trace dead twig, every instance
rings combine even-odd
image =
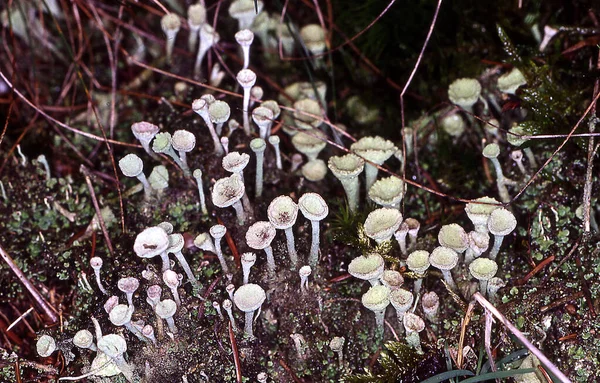
[[[11,256],[7,253],[0,244],[0,255],[20,281],[30,294],[36,303],[42,310],[47,318],[46,317],[47,321],[51,324],[55,324],[58,320],[56,312],[46,301],[42,296],[37,289],[28,279],[15,263]]]
[[[463,347],[466,333],[466,329],[469,323],[472,316],[475,305],[475,302],[470,302],[467,309],[464,317],[461,322],[461,330],[458,347],[457,354],[458,352],[456,364],[458,369],[461,369],[462,367],[464,355],[463,354]]]
[[[540,360],[541,364],[543,365],[563,383],[569,383],[572,381],[559,370],[557,366],[550,361],[544,354],[527,339],[523,333],[519,330],[485,298],[478,292],[473,295],[474,299],[482,306],[493,314],[527,349]]]
[[[114,256],[114,251],[104,220],[102,216],[101,211],[91,180],[91,175],[89,169],[83,165],[81,165],[80,170],[84,177],[89,191],[91,196],[92,202],[94,206],[99,224],[106,242],[107,247],[111,256]]]
[[[242,381],[241,363],[239,357],[239,355],[234,333],[231,322],[228,322],[228,328],[229,336],[231,343],[232,351],[234,359],[234,363],[236,371],[236,381],[239,383],[243,382]]]

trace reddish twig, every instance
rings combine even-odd
[[[55,311],[49,304],[42,296],[37,289],[28,279],[15,263],[12,258],[4,249],[0,244],[0,255],[20,281],[30,294],[36,303],[42,310],[47,318],[46,318],[50,324],[57,323],[58,319]]]
[[[553,255],[545,259],[536,266],[526,275],[515,283],[516,286],[524,285],[531,278],[546,266],[555,260],[555,256]]]
[[[304,383],[304,380],[296,376],[296,375],[287,364],[283,359],[279,359],[278,361],[280,365],[292,378],[295,383]]]
[[[241,383],[242,381],[241,363],[239,357],[239,355],[234,333],[231,322],[228,322],[228,330],[234,359],[234,363],[236,372],[236,382]]]

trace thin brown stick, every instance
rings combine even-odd
[[[457,363],[457,368],[461,369],[462,367],[464,355],[463,354],[463,347],[466,333],[466,329],[469,323],[475,306],[474,302],[470,302],[465,314],[461,322],[461,330],[458,347],[457,354],[457,358],[456,365]]]
[[[46,319],[52,324],[56,323],[58,319],[55,311],[50,305],[44,298],[37,289],[28,279],[15,263],[11,256],[7,253],[0,244],[0,255],[20,281],[30,294],[36,303],[42,310],[47,318]]]
[[[543,365],[549,370],[563,383],[569,383],[572,381],[559,370],[557,366],[550,361],[545,355],[528,340],[523,333],[519,330],[485,298],[478,292],[473,295],[473,298],[486,309],[490,311],[504,326],[508,328],[525,347],[540,360],[541,364]]]
[[[80,168],[81,173],[83,174],[90,194],[102,232],[106,242],[107,247],[112,257],[114,255],[114,251],[104,220],[102,216],[101,211],[94,189],[93,185],[91,181],[91,175],[89,169],[83,165],[81,165]]]
[[[228,330],[234,359],[234,363],[236,372],[236,382],[241,383],[242,382],[242,378],[241,363],[239,358],[239,354],[231,322],[228,322]]]

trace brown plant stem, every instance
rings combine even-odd
[[[557,366],[550,361],[544,354],[527,339],[523,333],[519,330],[485,298],[478,292],[473,295],[474,299],[482,306],[496,317],[528,350],[540,360],[541,364],[543,365],[563,383],[569,383],[572,381],[559,370]]]
[[[4,249],[0,244],[0,256],[7,264],[33,298],[35,302],[44,313],[49,324],[55,324],[58,320],[58,318],[55,311],[44,298],[33,284],[29,280],[16,264],[12,258]]]

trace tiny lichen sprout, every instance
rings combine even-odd
[[[453,113],[442,118],[441,122],[441,126],[444,131],[448,134],[453,137],[459,137],[464,132],[466,128],[466,124],[464,120],[461,115],[457,113]]]
[[[214,238],[214,245],[217,257],[220,263],[223,270],[224,274],[229,274],[229,269],[226,263],[221,247],[221,240],[225,235],[227,231],[226,227],[222,225],[218,224],[212,226],[209,231],[211,236]]]
[[[247,0],[234,0],[228,9],[228,12],[230,16],[238,21],[238,30],[242,30],[250,28],[255,18],[261,13],[264,6],[263,1]]]
[[[264,156],[264,152],[266,149],[266,144],[264,140],[260,138],[256,138],[250,141],[250,146],[251,150],[255,153],[256,157],[255,187],[255,197],[259,198],[262,194],[263,188],[263,176]]]
[[[403,322],[406,333],[406,340],[408,345],[416,350],[419,355],[423,353],[420,341],[419,332],[423,331],[425,327],[424,321],[418,316],[412,313],[408,312],[404,315]]]
[[[167,168],[163,165],[158,165],[154,167],[148,177],[148,181],[152,189],[156,194],[159,199],[161,198],[163,194],[165,189],[169,188],[169,174]]]
[[[237,42],[241,47],[243,52],[244,61],[243,62],[243,69],[247,69],[249,67],[250,55],[250,47],[254,39],[254,34],[251,30],[247,29],[242,29],[235,33],[235,38]]]
[[[315,267],[318,261],[319,247],[319,223],[329,214],[329,209],[324,199],[318,193],[304,193],[299,199],[298,205],[301,212],[305,218],[311,221],[312,233],[312,238],[309,259],[309,264],[313,267]]]
[[[196,143],[196,139],[194,135],[190,132],[185,130],[178,130],[174,132],[171,140],[173,148],[178,152],[181,164],[182,169],[185,175],[189,177],[191,175],[187,161],[186,153],[191,152],[194,148]]]
[[[527,171],[523,163],[523,151],[521,150],[512,150],[510,154],[511,159],[516,163],[522,175],[525,176],[527,175]]]
[[[508,210],[504,208],[498,208],[491,213],[488,222],[488,229],[494,236],[494,244],[489,254],[489,259],[495,260],[503,241],[504,237],[512,232],[516,228],[517,224],[515,216]]]
[[[213,242],[209,234],[207,233],[202,233],[195,237],[194,241],[194,245],[198,248],[206,252],[211,252],[215,254],[216,254],[216,250]]]
[[[359,181],[358,177],[360,173],[362,173],[365,164],[363,159],[353,154],[347,154],[343,156],[333,156],[329,158],[328,165],[335,177],[339,179],[346,193],[349,208],[352,213],[356,212],[359,202]]]
[[[226,101],[216,100],[210,104],[208,110],[210,119],[215,125],[216,133],[221,136],[223,124],[228,121],[231,112],[229,104]]]
[[[202,214],[206,216],[208,213],[203,186],[202,178],[202,174],[203,174],[201,169],[195,169],[192,174],[193,176],[196,180],[199,194],[199,198]]]
[[[488,233],[473,231],[468,233],[469,241],[469,246],[465,253],[464,264],[468,265],[476,258],[480,256],[484,252],[488,250],[490,237]]]
[[[461,226],[457,224],[449,224],[442,226],[438,234],[438,241],[441,246],[449,248],[453,250],[459,254],[463,253],[469,246],[469,239],[467,234]]]
[[[239,176],[243,183],[244,181],[244,176],[243,171],[247,166],[250,160],[250,156],[245,153],[240,153],[236,151],[227,154],[222,160],[222,165],[225,170],[231,173],[240,175]],[[245,189],[242,198],[242,203],[245,210],[251,212],[252,210],[250,202],[247,196],[246,190]]]
[[[103,306],[104,309],[107,314],[111,314],[110,313],[114,307],[119,304],[119,299],[118,297],[113,295],[107,299]]]
[[[469,270],[472,276],[477,279],[480,283],[479,293],[486,294],[487,290],[488,282],[497,273],[498,267],[497,263],[493,260],[486,258],[476,258],[469,266]]]
[[[462,108],[469,113],[473,113],[473,106],[478,100],[481,94],[481,84],[476,79],[468,78],[462,78],[454,81],[448,88],[448,95],[451,102],[456,105]]]
[[[146,152],[152,157],[156,159],[157,157],[155,153],[150,149],[150,143],[159,131],[159,127],[149,122],[141,121],[142,122],[137,122],[131,125],[131,130],[134,136],[140,143]]]
[[[440,301],[439,296],[435,292],[431,291],[422,295],[421,302],[422,308],[426,318],[433,323],[438,323],[439,321],[438,313],[439,315]]]
[[[222,156],[224,153],[219,137],[216,132],[214,125],[211,119],[208,111],[209,109],[209,104],[207,100],[201,98],[193,101],[192,106],[193,111],[199,115],[203,119],[209,130],[211,137],[213,141],[214,149],[214,153],[219,156]]]
[[[273,123],[273,113],[271,109],[261,106],[256,108],[252,112],[252,118],[254,122],[259,128],[259,136],[264,140],[269,139],[271,127]]]
[[[390,301],[393,307],[395,308],[398,322],[402,325],[404,316],[411,308],[413,304],[414,298],[413,294],[409,291],[404,289],[397,289],[390,292]],[[400,329],[402,332],[405,328],[401,325]]]
[[[348,273],[356,278],[369,281],[372,287],[380,284],[380,277],[384,271],[384,259],[380,254],[374,253],[370,253],[365,256],[359,256],[353,259],[348,266]]]
[[[256,73],[249,69],[242,69],[237,75],[236,77],[239,84],[244,90],[243,99],[243,127],[246,135],[250,136],[249,112],[250,92],[251,88],[255,85],[257,78]]]
[[[484,157],[490,159],[495,169],[496,175],[496,180],[499,196],[501,201],[505,203],[509,203],[511,199],[506,186],[510,181],[504,177],[500,163],[497,157],[499,156],[500,152],[499,144],[492,143],[485,146],[482,153]]]
[[[334,336],[329,343],[329,345],[330,349],[338,355],[338,360],[339,368],[343,368],[344,363],[343,362],[343,348],[345,343],[345,339],[346,338],[342,337]]]
[[[143,184],[145,198],[148,199],[150,198],[152,193],[152,189],[148,181],[143,172],[143,163],[139,156],[131,153],[119,160],[119,166],[123,174],[128,177],[135,177]]]
[[[245,324],[244,331],[247,337],[254,340],[253,330],[252,326],[255,312],[262,304],[266,298],[266,294],[263,288],[256,284],[249,283],[241,286],[234,292],[234,302],[237,308],[245,313]]]
[[[442,273],[445,281],[448,286],[452,289],[456,291],[457,287],[454,281],[452,276],[451,271],[458,263],[458,259],[459,257],[457,252],[450,248],[442,246],[438,246],[431,253],[429,259],[429,263],[434,267],[439,269]]]
[[[119,290],[126,294],[127,301],[129,306],[133,306],[133,295],[135,291],[139,288],[139,279],[132,277],[126,277],[118,279],[117,286]]]
[[[236,332],[238,331],[235,319],[233,315],[232,307],[233,305],[231,300],[229,299],[225,299],[222,304],[223,309],[224,308],[228,315],[233,331]]]
[[[252,266],[255,264],[256,260],[256,254],[252,252],[246,252],[241,255],[241,263],[243,271],[243,284],[247,284],[249,280],[250,271]]]
[[[142,329],[141,331],[144,337],[145,337],[151,341],[155,346],[157,345],[157,341],[155,336],[154,333],[154,328],[150,325],[145,325]]]
[[[297,101],[293,104],[293,120],[298,129],[307,130],[315,129],[322,125],[324,112],[318,101],[308,98],[304,98]]]
[[[516,125],[509,129],[506,135],[506,139],[512,146],[520,147],[530,139],[524,137],[527,133],[527,129],[522,125]],[[524,147],[523,151],[532,167],[536,168],[538,165],[532,150],[528,147]]]
[[[167,221],[163,221],[156,225],[157,227],[161,228],[169,235],[173,233],[174,229],[174,228],[173,224]]]
[[[270,204],[267,212],[268,218],[275,228],[280,230],[284,230],[286,235],[288,252],[292,266],[295,270],[298,260],[292,228],[296,221],[299,208],[297,204],[288,196],[278,196]]]
[[[381,284],[387,287],[392,291],[396,290],[400,288],[404,282],[404,278],[403,278],[401,273],[395,270],[385,270],[380,277]]]
[[[408,234],[409,229],[407,224],[404,221],[399,227],[397,231],[394,234],[394,236],[399,245],[402,255],[406,255],[408,251],[407,248],[406,242],[406,238]]]
[[[402,222],[402,215],[397,208],[379,208],[371,212],[367,217],[364,224],[365,234],[370,238],[374,240],[379,244],[385,241],[389,241],[400,226]]]
[[[177,333],[177,329],[175,325],[173,317],[177,310],[177,306],[176,302],[170,299],[165,300],[161,301],[155,306],[155,311],[158,316],[166,321],[170,331],[173,335]]]
[[[416,247],[417,239],[420,228],[420,224],[419,221],[413,218],[406,218],[403,223],[407,225],[408,227],[408,234],[410,239],[409,248],[410,251],[414,251]]]
[[[133,367],[126,362],[123,355],[127,350],[126,340],[121,335],[115,334],[109,334],[104,336],[99,339],[97,344],[98,350],[107,355],[117,366],[121,372],[129,382],[134,382],[134,376]]]
[[[369,288],[369,289],[366,293],[362,295],[361,302],[366,308],[374,312],[376,321],[376,328],[378,333],[383,334],[384,330],[384,318],[386,309],[390,303],[390,290],[388,287],[381,285],[377,285]]]
[[[496,304],[494,303],[498,301],[498,290],[499,290],[507,285],[506,284],[502,279],[497,277],[493,277],[488,281],[487,290],[487,294],[488,298],[492,304]]]
[[[212,304],[213,308],[216,310],[219,317],[222,322],[224,319],[224,317],[221,310],[221,306],[217,301],[213,301]]]
[[[193,53],[196,49],[199,31],[202,26],[206,21],[206,9],[202,4],[198,3],[190,5],[187,11],[187,18],[189,29],[188,50]]]
[[[132,325],[131,321],[132,315],[135,307],[123,304],[118,304],[110,311],[109,315],[109,319],[112,324],[116,326],[123,326],[138,337],[141,340],[146,340],[141,333],[136,327]]]
[[[90,260],[90,265],[94,271],[96,282],[98,286],[98,287],[103,294],[107,295],[107,292],[102,283],[100,275],[100,271],[102,267],[103,263],[103,262],[102,258],[98,257],[92,257]]]
[[[403,180],[398,177],[391,176],[386,178],[380,179],[375,182],[368,191],[368,195],[371,200],[382,207],[393,208],[400,209],[400,202],[402,201],[406,188]]]
[[[162,271],[168,270],[170,267],[169,259],[166,251],[169,246],[169,241],[167,233],[161,227],[151,227],[144,230],[136,236],[133,249],[137,256],[143,258],[151,258],[160,255],[162,262]]]
[[[301,169],[301,173],[304,178],[309,181],[314,182],[318,182],[324,179],[327,174],[327,166],[323,160],[317,159],[316,160],[312,160],[303,165]]]
[[[176,37],[179,31],[181,26],[181,22],[179,18],[180,17],[173,13],[166,13],[161,19],[161,27],[167,38],[166,45],[166,62],[170,65],[172,61],[172,54],[175,42]]]
[[[184,168],[178,155],[173,148],[172,143],[172,138],[170,133],[166,132],[163,132],[156,135],[152,145],[152,150],[156,153],[162,153],[167,155],[172,158],[177,165],[182,169]]]
[[[245,237],[248,246],[253,249],[258,250],[264,250],[267,260],[267,266],[269,273],[273,276],[276,267],[272,249],[271,247],[271,243],[276,234],[276,229],[269,221],[258,221],[249,227]]]
[[[301,154],[299,153],[295,153],[291,156],[290,161],[291,163],[289,172],[292,174],[295,174],[300,166],[303,162],[303,158]]]
[[[226,155],[229,154],[229,138],[226,136],[224,136],[220,138],[220,141],[223,148],[224,152]]]
[[[42,357],[49,357],[56,349],[56,343],[53,337],[47,335],[43,335],[36,341],[36,350],[38,354]]]
[[[526,85],[527,82],[522,72],[518,68],[514,68],[509,72],[505,73],[498,77],[497,84],[498,90],[503,93],[510,94],[514,95],[519,87]]]
[[[146,302],[154,309],[156,305],[157,305],[161,298],[162,293],[162,289],[160,285],[151,285],[146,289],[147,297]]]
[[[351,145],[351,151],[365,160],[366,190],[368,191],[376,180],[378,172],[378,166],[382,165],[389,158],[397,151],[397,147],[390,141],[378,136],[372,137],[368,136],[362,138]]]
[[[191,268],[182,253],[182,250],[185,244],[185,240],[183,235],[178,233],[169,235],[169,248],[167,249],[167,253],[174,254],[176,258],[180,265],[183,269],[191,284],[194,289],[198,289],[202,287],[194,275]]]
[[[282,164],[280,146],[280,140],[279,136],[273,135],[274,136],[269,136],[268,139],[269,143],[273,146],[275,150],[276,164],[277,169],[281,170],[282,168]]]
[[[163,281],[171,291],[173,298],[177,305],[177,307],[181,306],[181,300],[178,292],[178,288],[180,284],[180,280],[178,274],[172,270],[167,270],[163,272]]]
[[[319,24],[310,24],[303,27],[300,31],[300,36],[304,45],[313,56],[320,56],[325,50],[327,46],[326,44],[325,31]],[[313,61],[316,67],[320,67],[322,60],[317,57],[313,57]]]
[[[73,339],[73,344],[79,348],[88,349],[96,352],[97,348],[93,341],[93,336],[91,332],[85,329],[78,331],[75,335]]]
[[[251,88],[251,96],[250,107],[252,107],[256,102],[260,103],[264,95],[264,91],[262,87],[256,85]]]
[[[220,39],[220,36],[209,23],[204,23],[200,29],[199,34],[200,42],[194,66],[194,78],[198,79],[201,75],[201,69],[203,60],[206,54],[212,47],[214,45],[218,43]]]
[[[327,137],[325,133],[318,129],[310,129],[308,130],[301,131],[292,137],[292,144],[300,153],[305,154],[309,161],[314,161],[322,150],[327,146]]]
[[[429,258],[429,252],[422,250],[418,250],[409,254],[406,261],[407,267],[415,274],[417,278],[414,283],[413,290],[415,295],[419,295],[422,283],[422,279],[430,265]]]
[[[299,275],[301,280],[300,287],[301,292],[306,292],[308,289],[308,279],[312,272],[312,268],[308,265],[306,265],[299,268]]]
[[[471,201],[466,205],[465,210],[466,214],[473,224],[477,232],[488,233],[488,228],[487,223],[490,215],[493,211],[499,207],[501,207],[500,202],[495,199],[490,197],[484,196]]]
[[[245,186],[239,174],[233,174],[229,177],[226,177],[218,180],[213,187],[212,194],[212,201],[215,206],[222,208],[233,207],[236,213],[238,224],[243,225],[245,221],[245,213],[242,204],[241,199],[245,192]]]

